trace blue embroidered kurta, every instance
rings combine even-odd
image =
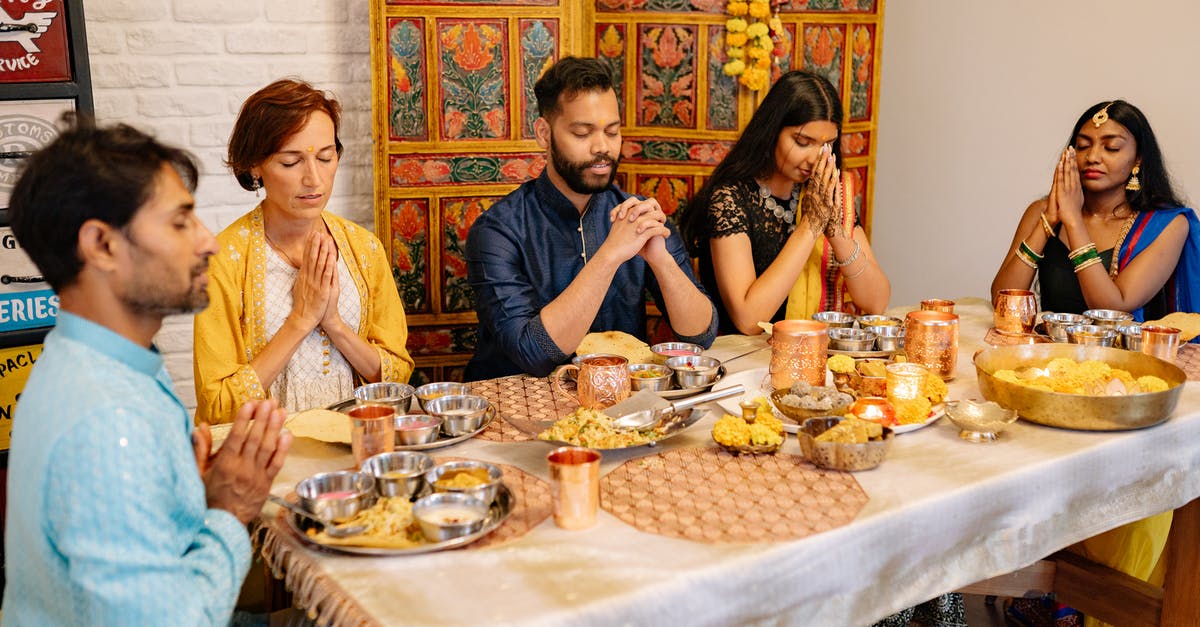
[[[30,376],[16,409],[9,461],[7,519],[5,538],[7,581],[3,602],[3,622],[14,625],[69,625],[227,624],[250,561],[250,543],[244,524],[227,511],[206,508],[206,496],[191,444],[192,421],[176,396],[159,354],[136,344],[106,328],[64,311],[45,341],[43,351]]]
[[[630,196],[614,186],[593,195],[583,216],[554,186],[544,171],[538,178],[523,184],[479,217],[472,226],[465,246],[469,282],[474,290],[479,321],[478,347],[465,372],[468,381],[522,373],[543,377],[570,357],[559,350],[540,320],[540,310],[564,291],[601,246],[612,227],[608,212]],[[645,293],[648,289],[661,311],[666,312],[661,290],[649,265],[638,255],[621,264],[590,327],[591,331],[621,331],[646,339]],[[665,246],[684,273],[703,294],[704,290],[692,273],[690,257],[672,222],[666,223],[671,231]],[[710,346],[717,332],[717,313],[713,307],[710,327],[701,335],[680,337],[684,341]]]

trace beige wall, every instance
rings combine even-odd
[[[1200,200],[1200,94],[1195,77],[1200,61],[1200,5],[1192,0],[1129,2],[1125,0],[888,0],[885,9],[873,241],[879,259],[893,281],[892,305],[912,304],[924,297],[985,296],[1024,207],[1048,191],[1053,164],[1079,114],[1095,102],[1122,97],[1143,109],[1152,124],[1179,189],[1194,204]]]

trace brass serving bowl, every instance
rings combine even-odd
[[[1016,411],[1023,419],[1048,426],[1091,431],[1109,431],[1133,429],[1155,425],[1167,419],[1177,405],[1187,375],[1173,364],[1136,352],[1105,347],[1072,344],[1044,343],[1039,344],[1001,346],[980,351],[974,358],[980,389],[984,398]],[[1068,358],[1076,361],[1097,360],[1131,373],[1134,377],[1153,375],[1163,379],[1170,387],[1166,391],[1120,396],[1090,396],[1044,391],[997,379],[993,373],[1002,369],[1017,370],[1029,367],[1041,367],[1054,358]]]
[[[799,424],[809,418],[825,416],[844,416],[848,410],[850,405],[854,400],[853,395],[842,392],[851,398],[847,401],[828,409],[806,409],[784,404],[781,399],[786,395],[790,393],[789,388],[780,388],[770,394],[770,398],[775,408],[791,420]]]
[[[824,468],[847,471],[869,470],[879,465],[886,455],[894,436],[893,430],[884,426],[882,439],[859,443],[821,442],[816,440],[817,436],[841,422],[844,418],[837,416],[824,416],[806,419],[797,433],[798,442],[805,458],[815,465]]]

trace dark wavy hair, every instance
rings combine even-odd
[[[341,106],[335,98],[299,79],[280,79],[266,86],[254,93],[243,103],[229,140],[226,164],[232,171],[241,187],[252,192],[255,188],[250,170],[262,163],[281,148],[285,141],[304,127],[312,113],[320,111],[329,115],[333,123],[336,151],[339,157],[343,154],[343,146],[339,135]]]
[[[831,145],[838,167],[842,167],[840,141],[843,116],[842,104],[834,86],[824,76],[803,70],[796,70],[784,74],[771,88],[734,145],[703,186],[681,212],[679,218],[680,233],[694,256],[707,234],[706,218],[713,191],[722,186],[737,182],[769,177],[776,169],[774,157],[779,134],[784,127],[801,125],[815,121],[828,121],[836,124],[838,135]]]
[[[88,116],[66,113],[62,118],[64,129],[53,141],[29,158],[12,190],[9,205],[11,227],[17,240],[42,273],[47,283],[57,291],[74,284],[84,264],[78,255],[78,235],[83,223],[95,219],[121,230],[125,230],[137,212],[152,196],[163,164],[169,165],[177,171],[189,191],[194,191],[198,176],[198,169],[192,157],[185,151],[164,144],[135,128],[122,124],[99,128]]]
[[[562,58],[546,71],[535,83],[534,91],[540,116],[547,119],[558,113],[561,108],[560,95],[572,96],[582,92],[596,91],[603,92],[614,89],[613,79],[607,68],[597,59],[568,56]]]
[[[1099,102],[1088,108],[1080,117],[1073,128],[1068,144],[1073,147],[1082,125],[1091,122],[1093,116],[1106,106],[1109,119],[1118,122],[1128,130],[1135,140],[1140,166],[1138,177],[1141,183],[1140,191],[1126,191],[1126,199],[1132,208],[1139,211],[1152,210],[1167,207],[1179,207],[1184,205],[1174,188],[1155,135],[1146,117],[1139,108],[1123,100]]]

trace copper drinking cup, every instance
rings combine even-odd
[[[958,315],[934,311],[912,311],[905,318],[905,333],[906,353],[909,361],[922,365],[946,380],[954,379],[958,353],[959,320]]]
[[[774,324],[769,342],[772,349],[769,369],[771,384],[774,389],[787,388],[797,381],[803,381],[815,386],[823,386],[826,378],[825,368],[829,343],[828,326],[824,323],[811,320],[783,320]]]
[[[926,299],[921,301],[920,306],[920,310],[931,311],[937,311],[945,313],[954,313],[955,301],[947,299]]]
[[[1028,334],[1032,332],[1035,323],[1037,312],[1037,302],[1033,291],[1017,289],[1001,289],[995,298],[994,307],[994,326],[998,332],[1009,334]]]

